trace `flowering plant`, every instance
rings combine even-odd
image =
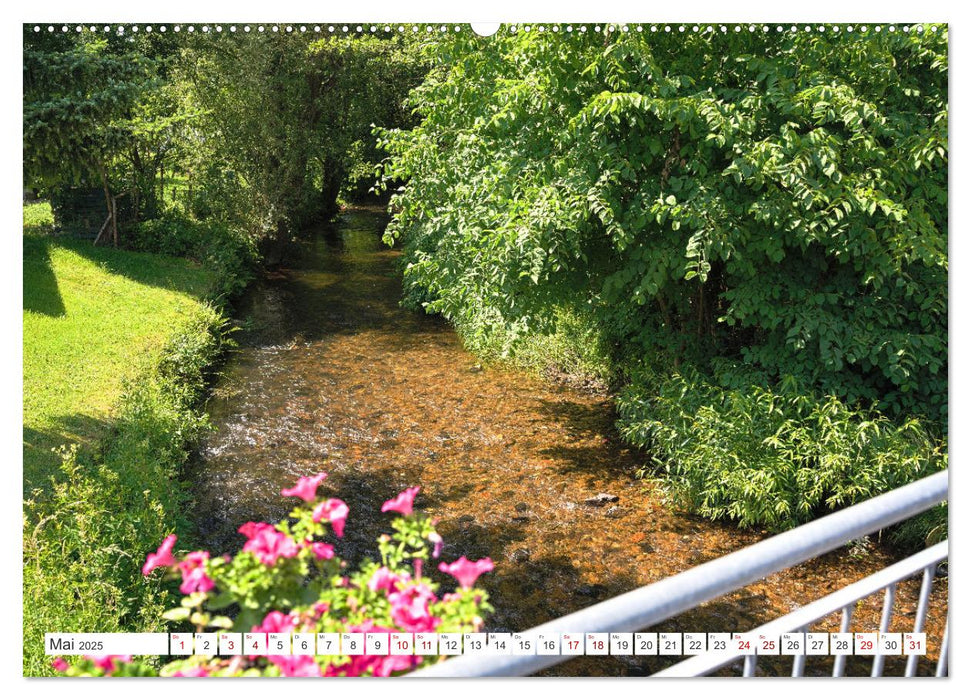
[[[380,562],[365,562],[358,571],[347,571],[332,544],[322,541],[329,528],[337,538],[343,537],[349,507],[338,498],[320,499],[316,492],[326,473],[310,477],[301,477],[295,486],[280,493],[302,499],[286,520],[274,524],[248,522],[238,529],[248,539],[236,556],[211,557],[207,551],[195,551],[176,557],[173,552],[177,537],[169,534],[156,551],[147,555],[142,571],[148,577],[161,568],[165,576],[180,580],[181,604],[162,615],[169,620],[192,625],[196,631],[341,633],[346,632],[475,632],[483,627],[482,615],[492,610],[485,591],[474,587],[479,576],[494,567],[488,557],[473,563],[462,557],[450,564],[440,563],[439,569],[455,577],[460,587],[439,597],[437,584],[422,574],[423,563],[441,554],[442,542],[431,519],[412,510],[418,487],[410,488],[385,503],[381,511],[399,513],[392,523],[393,534],[379,537]],[[53,667],[67,675],[258,676],[386,676],[436,662],[437,658],[415,656],[283,655],[215,657],[196,655],[170,662],[159,670],[144,661],[121,656],[83,657],[72,662],[55,658]]]

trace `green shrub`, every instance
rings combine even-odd
[[[666,365],[691,364],[706,371],[718,357],[743,362],[765,372],[773,384],[789,374],[820,395],[836,395],[850,404],[875,402],[891,418],[922,416],[944,424],[947,414],[947,124],[947,27],[941,25],[910,32],[849,32],[575,33],[567,42],[555,33],[502,32],[486,41],[464,34],[446,35],[426,47],[435,69],[409,99],[423,120],[412,130],[378,130],[390,157],[382,169],[389,182],[407,183],[391,197],[395,215],[386,237],[403,245],[405,290],[410,299],[460,325],[476,309],[488,309],[491,324],[513,334],[548,333],[555,308],[589,308],[603,335],[626,356],[665,358]]]
[[[456,324],[456,329],[468,349],[487,362],[507,363],[535,375],[548,377],[553,374],[579,381],[591,381],[607,385],[614,379],[609,349],[596,324],[581,314],[564,308],[559,308],[554,311],[555,321],[554,330],[544,334],[523,329],[519,334],[492,319],[487,309],[475,309]]]
[[[185,257],[197,260],[216,272],[215,277],[219,284],[214,296],[231,296],[245,287],[251,277],[251,269],[258,257],[255,242],[235,227],[217,220],[198,221],[177,211],[172,210],[158,218],[141,222],[126,233],[128,244],[135,250]]]
[[[862,501],[947,467],[947,445],[914,418],[897,424],[873,410],[855,409],[834,396],[821,397],[801,390],[790,378],[770,390],[759,386],[725,389],[705,380],[699,373],[687,371],[668,378],[650,378],[640,373],[618,398],[621,432],[627,440],[648,450],[674,504],[706,517],[733,520],[744,526],[760,525],[777,531],[802,523],[825,511]],[[928,533],[915,534],[905,539],[923,539]]]
[[[132,228],[127,237],[129,244],[133,249],[145,252],[153,252],[180,257],[194,256],[203,244],[203,238],[209,239],[208,228],[185,216],[175,213],[169,213],[162,217],[141,222]]]
[[[78,632],[151,631],[167,603],[158,586],[136,587],[137,562],[132,554],[151,546],[152,533],[158,534],[171,515],[159,500],[160,493],[172,498],[173,489],[163,481],[157,461],[138,470],[138,484],[127,483],[124,470],[80,459],[75,448],[64,453],[63,476],[41,500],[26,500],[24,510],[24,616],[23,675],[28,676],[52,675],[49,661],[43,654],[44,634],[53,631]]]

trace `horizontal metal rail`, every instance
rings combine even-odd
[[[738,551],[667,578],[530,629],[529,633],[558,634],[562,632],[630,632],[639,631],[777,572],[831,551],[854,540],[923,512],[947,499],[948,474],[946,470],[895,490],[821,518]],[[566,656],[470,656],[456,657],[410,674],[421,677],[521,676],[530,674],[576,657]]]
[[[813,623],[837,611],[851,609],[856,602],[883,589],[892,591],[895,584],[920,572],[926,572],[948,556],[948,544],[946,540],[935,545],[794,611],[752,630],[749,634],[756,635],[761,634],[774,637],[786,632],[805,630]],[[654,675],[658,677],[679,677],[705,675],[748,656],[728,651],[698,655],[665,669]],[[892,608],[894,595],[886,595],[881,624],[882,632],[888,631],[889,613]],[[930,593],[930,586],[925,584],[921,588],[920,607],[925,607]],[[922,631],[923,621],[918,615],[914,631]],[[794,675],[802,675],[795,670],[799,668],[800,655],[794,658]],[[845,615],[841,631],[849,631],[849,618]],[[875,655],[875,664],[878,668],[883,656]]]

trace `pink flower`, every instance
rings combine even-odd
[[[251,539],[260,532],[266,529],[275,529],[272,525],[262,522],[248,522],[238,528],[238,532]]]
[[[439,563],[439,570],[449,574],[457,579],[462,588],[471,588],[480,575],[493,570],[494,566],[492,560],[487,557],[474,562],[468,560],[463,556],[451,564]]]
[[[129,655],[107,655],[105,656],[86,656],[86,658],[94,662],[95,666],[104,670],[106,675],[109,675],[117,669],[115,661],[126,663],[130,662],[132,657]]]
[[[196,667],[181,669],[173,673],[171,677],[208,677],[208,669],[201,666],[200,667]]]
[[[317,505],[313,512],[313,522],[319,522],[326,519],[331,525],[335,534],[339,537],[343,537],[345,521],[349,512],[348,505],[339,499],[333,498],[325,501]]]
[[[436,532],[432,532],[429,536],[429,541],[433,543],[433,548],[432,557],[437,559],[440,555],[444,546],[444,542],[441,536]]]
[[[279,558],[294,558],[299,552],[299,548],[291,537],[271,526],[261,527],[257,524],[248,523],[256,526],[247,530],[253,534],[243,547],[243,551],[251,552],[266,566],[274,566]]]
[[[401,655],[390,655],[388,656],[378,657],[371,667],[372,672],[375,677],[389,677],[393,672],[398,671],[408,670],[417,665],[420,661],[420,657]]]
[[[410,515],[413,510],[413,502],[416,496],[419,491],[419,487],[411,487],[398,494],[395,498],[385,502],[382,507],[381,512],[395,511],[405,515]]]
[[[175,559],[172,555],[172,550],[177,538],[175,534],[169,534],[163,541],[156,552],[147,555],[145,563],[142,568],[142,574],[147,577],[155,568],[172,566],[177,563]]]
[[[207,575],[204,569],[199,568],[183,575],[183,580],[178,589],[184,594],[196,592],[207,592],[211,590],[215,587],[215,583]]]
[[[252,627],[252,632],[273,633],[281,633],[292,632],[296,627],[296,621],[293,615],[289,615],[278,611],[270,611],[264,618],[261,625]]]
[[[369,672],[375,676],[389,676],[396,671],[412,669],[421,661],[421,657],[413,656],[386,656],[360,655],[350,657],[350,662],[341,666],[327,666],[326,676],[362,676]],[[382,627],[374,624],[373,620],[366,620],[359,624],[348,627],[348,632],[368,633],[397,632],[398,630]]]
[[[294,677],[322,677],[322,672],[312,656],[268,656],[268,660],[279,668],[283,676]]]
[[[56,657],[52,662],[52,666],[56,671],[60,672],[64,672],[68,670],[70,666],[64,659],[60,657]]]
[[[436,629],[441,620],[431,616],[428,606],[429,602],[434,602],[436,597],[429,587],[423,584],[419,584],[400,591],[390,592],[387,597],[391,605],[391,618],[395,624],[408,632],[430,632]]]
[[[281,490],[281,495],[298,497],[309,503],[316,500],[316,492],[319,484],[327,477],[326,473],[322,472],[312,477],[300,477],[295,486],[290,488]]]
[[[403,577],[397,574],[386,567],[381,567],[374,573],[369,581],[368,587],[372,592],[376,592],[380,590],[390,591],[398,589],[398,584],[407,580],[407,574]]]
[[[330,544],[319,542],[311,542],[309,546],[314,556],[319,560],[328,560],[333,558],[335,553],[334,547]]]
[[[216,585],[207,575],[205,565],[209,558],[209,553],[205,551],[197,551],[187,554],[183,561],[178,563],[178,567],[182,575],[182,582],[179,589],[182,593],[187,594],[194,592],[208,592]]]

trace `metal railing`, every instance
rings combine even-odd
[[[932,508],[947,499],[948,471],[943,471],[903,487],[842,510],[694,568],[527,630],[529,634],[557,635],[562,632],[637,632],[765,577],[841,547],[848,543]],[[924,627],[934,566],[948,555],[946,541],[753,631],[796,631],[837,610],[844,609],[843,628],[848,631],[854,602],[883,588],[887,591],[881,627],[889,623],[896,582],[916,571],[924,570],[916,627]],[[524,676],[577,657],[571,656],[484,656],[458,656],[410,675],[425,677]],[[668,669],[660,675],[698,675],[714,671],[742,657],[724,653],[699,655]],[[937,670],[940,675],[946,671],[948,636],[946,631]],[[836,656],[833,675],[842,675],[846,656]],[[755,657],[746,660],[746,676],[755,672]],[[914,674],[917,658],[910,657],[907,666],[907,675]],[[874,658],[874,672],[882,669],[882,657]],[[794,671],[804,668],[795,656]]]
[[[888,632],[896,593],[896,584],[918,572],[923,572],[914,632],[922,632],[925,623],[934,570],[937,564],[948,557],[948,544],[945,540],[921,552],[751,631],[750,634],[774,637],[787,632],[808,632],[809,625],[835,612],[842,611],[841,632],[849,632],[855,603],[881,590],[885,592],[879,632]],[[655,674],[658,677],[679,677],[705,675],[744,658],[743,676],[754,676],[758,659],[757,655],[742,655],[731,652],[719,652],[695,656]],[[947,627],[935,675],[945,675],[948,642]],[[793,676],[802,676],[805,670],[806,654],[793,656]],[[871,673],[874,677],[882,675],[885,657],[878,651],[874,656]],[[833,676],[842,676],[848,655],[838,654],[834,657]],[[911,676],[915,674],[918,655],[912,654],[908,658],[904,676]]]

